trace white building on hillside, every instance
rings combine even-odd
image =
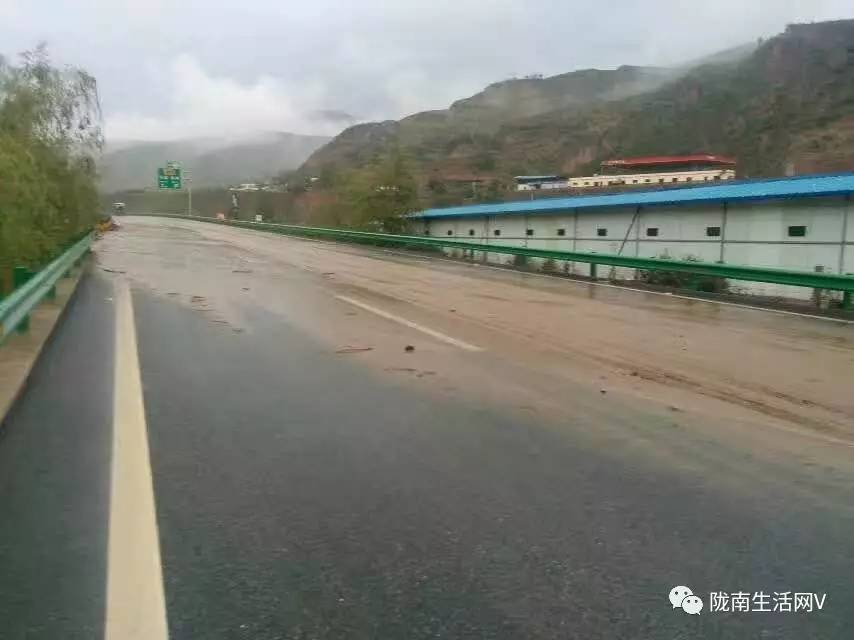
[[[611,160],[601,163],[602,172],[591,176],[573,177],[569,180],[569,187],[580,189],[601,187],[640,186],[658,186],[682,183],[700,183],[732,180],[736,178],[735,167],[735,160],[726,157],[707,154],[696,154],[683,156],[654,156]]]
[[[515,176],[516,186],[517,191],[551,190],[556,189],[565,189],[569,187],[569,181],[566,176],[552,175],[543,175],[541,176]]]

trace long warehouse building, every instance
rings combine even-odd
[[[732,182],[679,189],[660,189],[601,195],[589,195],[431,209],[410,215],[410,233],[446,237],[483,244],[525,246],[542,249],[617,254],[645,257],[661,257],[833,273],[854,273],[854,214],[850,200],[854,189],[854,173]],[[731,282],[731,291],[758,295],[809,298],[810,290],[774,284]],[[555,266],[569,274],[588,275],[588,264],[568,263]],[[634,270],[621,268],[599,273],[627,281],[635,277]],[[499,263],[513,262],[513,256],[488,252],[482,259]]]

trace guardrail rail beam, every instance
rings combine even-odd
[[[70,271],[88,251],[91,245],[93,234],[89,233],[73,245],[61,255],[35,274],[25,267],[16,267],[14,273],[15,289],[0,302],[0,344],[14,331],[23,332],[28,331],[30,314],[42,299],[56,297],[56,282]]]
[[[854,276],[846,274],[820,273],[743,265],[676,260],[669,258],[645,258],[612,254],[592,253],[540,249],[507,245],[496,245],[444,239],[427,236],[396,235],[340,229],[334,229],[272,223],[264,223],[172,214],[141,214],[151,216],[193,220],[231,226],[263,230],[295,236],[415,247],[452,248],[475,252],[493,253],[585,263],[590,264],[591,279],[596,277],[597,265],[631,268],[646,271],[671,271],[693,275],[839,291],[843,292],[843,303],[846,299],[844,293],[854,291]]]

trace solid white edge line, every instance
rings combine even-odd
[[[116,310],[112,470],[109,527],[107,589],[104,640],[168,640],[168,629],[152,476],[131,294],[128,283],[117,280],[114,298]]]
[[[423,326],[362,302],[346,296],[336,295],[335,298],[345,302],[381,317],[428,335],[436,339],[446,343],[471,352],[479,352],[484,350],[482,348],[454,338],[442,333]]]

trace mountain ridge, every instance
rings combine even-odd
[[[272,178],[283,172],[296,168],[315,150],[331,139],[327,136],[318,136],[278,132],[269,132],[236,139],[196,138],[173,141],[149,141],[141,142],[121,141],[106,150],[99,164],[101,175],[100,185],[103,192],[113,192],[154,186],[157,168],[172,160],[181,162],[197,187],[213,187]]]
[[[613,70],[582,70],[545,78],[529,78],[493,83],[475,95],[455,102],[447,109],[414,114],[402,120],[360,124],[345,130],[310,156],[296,174],[334,175],[366,169],[394,153],[403,154],[419,185],[419,204],[433,206],[479,198],[469,184],[454,193],[453,176],[479,176],[510,188],[513,174],[594,173],[602,160],[617,156],[672,154],[709,152],[736,156],[743,178],[854,169],[854,19],[790,25],[779,35],[698,59],[693,67],[675,69],[623,66]],[[506,104],[516,96],[519,104]]]

